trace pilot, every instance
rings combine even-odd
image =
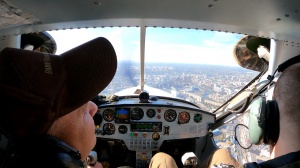
[[[1,133],[5,132],[6,137],[9,141],[0,156],[0,167],[42,167],[51,168],[56,167],[61,168],[70,167],[74,168],[79,167],[85,167],[87,163],[86,161],[91,151],[94,147],[96,143],[95,128],[93,117],[97,111],[97,106],[91,100],[109,84],[115,74],[117,65],[116,55],[113,47],[107,39],[100,37],[83,44],[60,55],[55,55],[34,51],[29,51],[20,49],[8,48],[3,49],[0,53],[0,124],[0,142],[2,137]],[[97,162],[92,166],[97,167],[102,167],[101,163]]]
[[[260,163],[252,163],[244,165],[244,167],[280,167],[285,168],[300,167],[300,110],[300,89],[298,88],[300,85],[300,62],[292,65],[282,72],[275,85],[274,92],[273,96],[277,103],[279,112],[279,134],[277,142],[273,146],[272,144],[271,157],[273,159]]]
[[[298,88],[300,85],[300,63],[295,63],[297,64],[292,65],[284,71],[276,82],[273,95],[275,100],[277,101],[279,113],[279,119],[280,131],[278,139],[275,145],[272,146],[271,155],[272,159],[264,162],[258,163],[248,163],[239,166],[237,161],[230,156],[229,152],[225,149],[219,149],[210,156],[205,163],[197,166],[207,165],[205,167],[220,167],[223,163],[227,165],[231,165],[235,167],[256,168],[262,168],[266,167],[271,168],[276,167],[289,168],[300,167],[300,122],[300,96],[300,89]],[[176,167],[172,165],[175,163],[173,158],[166,154],[157,153],[152,159],[150,163],[150,168],[163,167]]]
[[[300,129],[300,96],[300,89],[298,88],[300,85],[300,62],[292,65],[282,72],[275,85],[273,96],[274,100],[276,100],[279,112],[279,134],[277,142],[271,146],[271,159],[260,163],[247,163],[239,167],[252,168],[262,168],[266,167],[271,168],[276,167],[289,168],[300,167]],[[211,156],[220,160],[226,159],[226,158],[219,156]]]

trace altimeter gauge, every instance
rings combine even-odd
[[[130,112],[130,116],[131,120],[141,120],[142,119],[144,115],[144,111],[140,108],[136,107],[137,108],[133,108]]]

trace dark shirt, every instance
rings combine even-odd
[[[27,140],[16,146],[12,156],[4,167],[13,168],[27,167],[36,168],[40,167],[47,168],[82,168],[85,166],[81,160],[81,156],[79,152],[63,142],[53,137],[45,135],[47,136],[41,136],[32,138]]]
[[[300,151],[295,152],[289,153],[288,154],[272,159],[264,162],[258,163],[253,162],[251,163],[244,164],[243,168],[278,168],[282,167],[287,168],[299,167],[300,165]]]

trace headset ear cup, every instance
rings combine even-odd
[[[264,142],[266,144],[272,145],[276,144],[277,141],[279,136],[279,112],[278,105],[275,99],[270,101],[267,101],[266,108],[266,121],[265,125]]]
[[[266,100],[264,97],[260,97],[252,102],[251,105],[249,116],[249,134],[251,143],[254,144],[258,145],[263,143],[264,138],[265,126],[266,107]]]

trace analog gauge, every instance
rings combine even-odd
[[[111,123],[105,123],[103,126],[103,130],[104,136],[106,134],[107,135],[111,135],[115,133],[115,126]]]
[[[155,142],[156,141],[160,139],[160,137],[159,133],[156,132],[152,134],[152,138]]]
[[[165,110],[164,117],[167,122],[171,122],[175,120],[177,116],[177,114],[175,110],[170,109],[166,111]]]
[[[153,118],[156,114],[156,111],[153,109],[148,109],[146,113],[146,114],[149,118]]]
[[[144,111],[140,108],[133,108],[130,113],[130,116],[132,120],[141,120],[142,119],[144,115]]]
[[[127,133],[128,130],[127,126],[123,125],[120,125],[118,129],[119,133],[123,134]]]
[[[180,112],[178,116],[178,124],[184,124],[189,122],[190,118],[190,114],[188,112],[184,111],[182,112]]]
[[[202,114],[195,114],[194,116],[194,120],[197,124],[198,123],[202,121]]]
[[[114,120],[115,118],[115,114],[114,110],[111,109],[107,109],[103,111],[103,116],[104,120],[110,122]]]

